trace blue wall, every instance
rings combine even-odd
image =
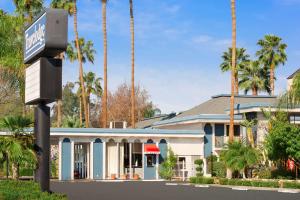
[[[167,158],[168,148],[166,141],[167,140],[162,139],[159,144],[160,153],[159,158],[159,164],[160,164]]]
[[[65,138],[62,143],[62,158],[61,156],[62,162],[62,169],[61,167],[62,180],[71,180],[71,143],[69,138]]]
[[[144,178],[145,180],[149,180],[156,179],[156,155],[146,155],[145,153],[144,158]],[[147,165],[147,156],[154,156],[154,160],[153,165],[152,167],[148,166]],[[153,140],[148,139],[150,140],[147,141],[149,145],[149,143],[153,143]],[[146,142],[145,144],[147,144]]]
[[[97,138],[93,144],[93,179],[102,179],[103,177],[103,144],[101,140],[101,139]]]
[[[206,124],[204,128],[205,135],[204,140],[204,156],[205,158],[210,156],[212,151],[212,126],[210,124]]]

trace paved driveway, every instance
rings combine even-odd
[[[300,200],[300,194],[280,193],[276,191],[257,191],[251,190],[245,191],[233,190],[230,188],[221,188],[217,187],[201,188],[189,185],[168,185],[164,182],[51,182],[51,187],[52,191],[67,194],[70,200],[202,200],[200,199],[207,200]]]

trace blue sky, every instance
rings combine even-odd
[[[135,29],[136,37],[136,81],[149,91],[152,100],[163,112],[180,111],[190,108],[208,99],[213,95],[230,92],[230,73],[221,73],[219,68],[222,53],[231,45],[231,27],[230,0],[166,0],[162,1],[156,0],[134,0]],[[256,42],[266,34],[274,34],[280,36],[287,45],[288,60],[284,66],[280,66],[276,71],[276,94],[284,91],[286,87],[286,77],[300,67],[300,28],[299,24],[300,14],[300,0],[237,0],[237,46],[246,48],[253,60],[258,49]],[[115,90],[118,85],[125,81],[130,82],[130,47],[129,14],[128,0],[110,0],[107,7],[108,43],[108,82],[110,90]],[[87,63],[84,66],[85,71],[94,71],[99,76],[103,77],[103,47],[101,24],[101,4],[99,0],[78,0],[79,35],[93,41],[97,52],[95,64]],[[78,74],[78,64],[64,62],[63,75],[64,82],[77,80]],[[10,12],[14,10],[11,0],[0,0],[0,8]],[[73,19],[69,18],[69,40],[73,39]],[[50,5],[48,0],[45,5]]]

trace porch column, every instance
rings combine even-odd
[[[142,175],[143,177],[142,176],[143,180],[145,177],[144,175],[145,171],[144,173],[145,169],[145,166],[144,161],[145,163],[145,159],[144,156],[145,158],[144,147],[144,142],[142,142],[142,167],[143,171],[142,169],[143,173]]]
[[[132,170],[132,144],[130,141],[129,146],[129,165],[130,179],[134,178],[133,177]]]
[[[90,176],[90,180],[91,179],[95,178],[93,176],[93,170],[94,166],[93,161],[93,154],[94,156],[93,149],[93,143],[95,142],[91,141],[90,144],[90,160],[89,158],[90,162],[89,161],[90,165],[89,163],[90,174],[89,172]]]
[[[107,161],[106,156],[106,143],[104,140],[103,145],[103,179],[106,179],[106,165]]]
[[[58,163],[59,161],[58,174],[59,180],[62,180],[62,172],[61,174],[62,170],[62,141],[60,138],[59,141],[58,146],[59,150]]]
[[[117,142],[117,177],[120,178],[120,144],[121,143]]]
[[[159,154],[156,154],[156,179],[160,178],[159,177],[158,171],[159,165]],[[157,142],[156,142],[156,143],[157,148],[159,143]]]
[[[209,175],[207,173],[207,165],[206,158],[203,158],[203,172],[204,176],[205,176]]]
[[[74,140],[71,140],[71,180],[74,180],[74,148],[75,144],[74,146]]]

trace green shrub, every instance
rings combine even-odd
[[[39,187],[38,184],[30,181],[0,181],[0,199],[3,200],[36,200],[40,199],[47,200],[65,200],[67,199],[65,195],[57,194],[50,194],[45,192],[41,192]]]
[[[257,177],[263,179],[271,179],[272,178],[272,174],[270,169],[266,168],[262,169],[259,169],[257,173]]]
[[[192,177],[190,178],[190,182],[196,184],[212,184],[214,183],[214,179],[209,177],[205,177],[201,176],[203,177]]]
[[[215,176],[221,178],[225,178],[226,176],[226,168],[224,162],[214,162],[213,165],[213,176]]]
[[[203,160],[202,159],[198,159],[194,161],[194,165],[195,163],[197,165],[196,169],[197,173],[196,176],[198,177],[203,176]]]
[[[272,178],[277,179],[294,179],[294,173],[285,169],[280,167],[281,168],[276,169],[271,171]]]
[[[295,181],[291,182],[284,182],[283,185],[284,188],[289,188],[300,189],[300,183]]]
[[[233,179],[229,179],[223,178],[218,180],[221,185],[228,185],[245,186],[262,187],[270,187],[275,188],[279,187],[278,182],[276,181],[263,181],[251,180]]]

